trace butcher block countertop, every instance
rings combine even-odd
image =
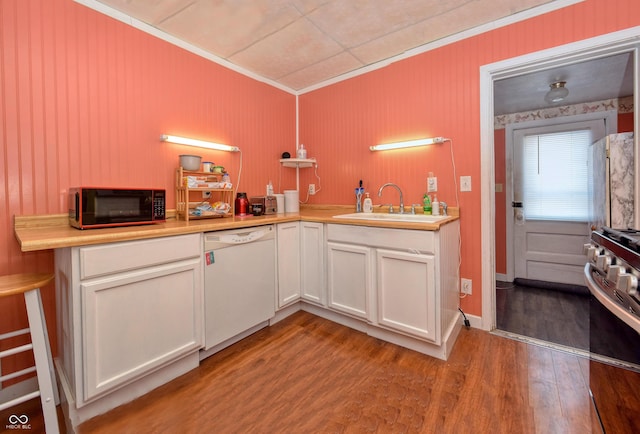
[[[449,217],[436,223],[372,221],[333,218],[336,215],[353,213],[353,206],[303,205],[298,213],[292,213],[243,217],[230,217],[192,220],[188,222],[174,219],[175,212],[169,212],[169,217],[165,223],[122,227],[80,230],[69,226],[67,214],[32,216],[14,216],[14,231],[21,248],[24,252],[143,239],[256,226],[296,221],[304,221],[402,229],[435,231],[445,224],[458,219],[458,209],[449,208]]]

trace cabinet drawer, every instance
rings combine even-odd
[[[335,241],[350,244],[355,244],[399,250],[404,250],[417,251],[427,253],[435,253],[435,236],[436,232],[432,231],[380,228],[374,228],[362,226],[355,226],[335,224],[327,224],[327,237],[329,241]]]
[[[168,237],[137,241],[107,244],[79,248],[80,262],[80,278],[83,280],[103,275],[122,272],[181,260],[200,256],[201,252],[200,234],[192,234],[182,236]]]

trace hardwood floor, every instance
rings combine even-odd
[[[475,329],[463,329],[448,361],[442,361],[376,339],[305,312],[299,312],[273,326],[264,329],[203,361],[200,367],[132,402],[82,424],[79,433],[358,433],[367,432],[390,433],[580,433],[599,432],[597,423],[592,422],[592,407],[588,392],[589,361],[571,354],[508,339]]]
[[[304,312],[300,312],[205,360],[199,368],[131,403],[84,423],[80,428],[81,433],[197,432],[240,433],[270,433],[293,432],[307,433],[416,432],[439,433],[479,432],[520,433],[591,433],[591,407],[588,395],[588,361],[567,354],[506,339],[478,330],[463,330],[449,360],[445,362],[384,342]]]

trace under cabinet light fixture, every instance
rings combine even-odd
[[[398,149],[403,148],[424,146],[434,144],[444,143],[445,141],[450,140],[443,137],[435,137],[433,138],[426,138],[407,141],[390,143],[384,144],[378,144],[370,147],[370,151],[380,151]]]
[[[191,146],[223,151],[232,152],[239,152],[240,150],[238,147],[229,145],[206,141],[176,136],[170,135],[161,135],[161,141]]]

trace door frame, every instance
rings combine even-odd
[[[481,203],[489,205],[481,207],[481,251],[482,287],[482,308],[481,329],[492,330],[496,328],[495,251],[495,186],[493,81],[498,80],[612,55],[631,52],[634,54],[634,125],[634,148],[638,156],[638,134],[640,127],[638,112],[640,105],[640,80],[637,73],[639,69],[640,25],[632,28],[599,36],[486,65],[480,66],[480,101]],[[640,176],[636,176],[635,195],[635,226],[638,226],[640,206],[639,200],[640,186],[639,182]],[[637,175],[640,168],[639,159],[635,158],[635,168]]]
[[[505,195],[506,231],[506,273],[505,278],[510,282],[514,280],[515,276],[515,261],[514,233],[513,212],[511,204],[513,200],[514,188],[514,175],[513,166],[514,148],[515,144],[513,138],[514,133],[518,130],[530,129],[534,128],[576,123],[595,120],[604,119],[605,123],[605,136],[609,134],[617,132],[617,111],[610,110],[605,111],[530,121],[512,124],[508,124],[505,129],[505,149],[506,179],[505,183],[508,184],[508,190],[509,194]]]

